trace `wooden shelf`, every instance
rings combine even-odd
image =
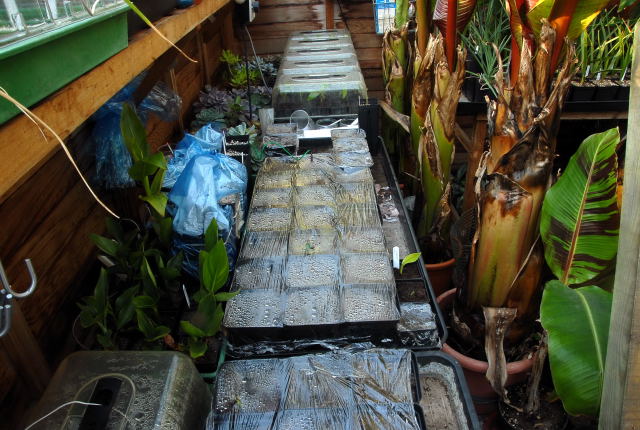
[[[33,112],[47,123],[64,139],[68,136],[112,96],[133,78],[148,67],[167,50],[173,48],[150,30],[145,30],[131,40],[128,47],[50,96],[34,108]],[[19,186],[60,148],[58,143],[53,139],[49,139],[45,142],[37,127],[22,114],[0,127],[0,204]],[[177,42],[208,18],[228,4],[232,0],[205,0],[199,5],[179,11],[155,24],[171,42]]]

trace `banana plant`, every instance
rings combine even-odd
[[[382,57],[383,79],[385,87],[385,100],[396,112],[405,113],[407,103],[406,98],[407,78],[409,62],[408,29],[408,0],[397,0],[395,6],[395,14],[394,28],[386,31],[383,37],[382,50]],[[391,154],[404,152],[401,143],[398,148],[398,129],[388,117],[382,118],[386,123],[383,129],[383,137],[388,149]],[[402,160],[402,154],[399,159]]]
[[[548,265],[557,279],[547,283],[543,294],[540,312],[541,322],[549,337],[549,359],[554,386],[568,413],[575,414],[597,415],[601,396],[612,300],[612,293],[592,284],[614,264],[617,251],[620,216],[616,195],[617,183],[617,161],[616,150],[620,141],[618,130],[614,129],[588,137],[582,144],[555,185],[550,188],[543,203],[540,228],[545,250],[545,257]]]
[[[418,220],[418,235],[427,259],[431,261],[448,259],[449,239],[448,235],[452,210],[449,203],[451,166],[454,154],[456,113],[464,75],[464,66],[466,55],[459,42],[459,34],[471,19],[476,4],[476,0],[436,0],[431,21],[438,27],[440,34],[431,36],[425,44],[423,27],[429,30],[430,21],[426,17],[430,8],[428,3],[417,2],[416,8],[424,17],[418,12],[418,33],[414,66],[414,75],[411,118],[411,130],[412,148],[417,154],[419,162],[422,191],[421,199],[423,203]]]
[[[488,137],[477,166],[470,166],[470,172],[476,172],[470,185],[474,190],[470,213],[465,216],[475,228],[466,242],[468,266],[459,269],[466,274],[460,283],[455,307],[454,330],[472,345],[482,346],[478,339],[485,339],[484,348],[489,360],[488,378],[497,392],[505,396],[506,360],[502,343],[515,344],[532,333],[541,295],[540,276],[544,262],[542,246],[538,238],[542,203],[550,183],[556,142],[555,137],[564,98],[576,69],[575,51],[572,44],[564,42],[577,37],[607,4],[610,0],[505,0],[506,8],[510,16],[513,50],[509,76],[504,76],[501,63],[496,78],[497,99],[488,105]],[[488,327],[499,327],[504,339],[485,332]]]

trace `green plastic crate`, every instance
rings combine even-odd
[[[97,16],[87,18],[0,48],[0,86],[21,103],[27,106],[31,106],[93,68],[128,46],[126,12],[129,7],[125,4],[116,7]],[[0,99],[0,125],[21,112],[4,99]]]

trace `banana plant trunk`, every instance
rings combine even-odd
[[[418,235],[422,242],[422,247],[429,258],[446,255],[449,241],[448,233],[451,217],[451,208],[449,204],[451,166],[455,150],[455,128],[456,112],[464,76],[465,51],[458,46],[455,67],[452,71],[446,55],[444,39],[439,35],[430,39],[419,73],[428,68],[430,73],[426,72],[421,84],[427,84],[432,81],[432,88],[424,116],[424,121],[419,129],[420,135],[417,149],[420,159],[423,200],[423,205],[418,228]],[[416,117],[422,112],[416,108]]]
[[[385,86],[385,101],[400,113],[406,114],[408,105],[406,90],[410,51],[408,40],[408,25],[407,21],[408,3],[404,0],[396,2],[396,11],[395,28],[385,32],[382,45],[382,58],[383,78]],[[383,139],[389,152],[400,157],[401,163],[406,149],[402,147],[401,131],[388,116],[383,115]]]
[[[482,346],[478,340],[489,337],[484,331],[496,325],[495,321],[487,320],[486,316],[500,313],[488,309],[509,309],[516,312],[511,326],[500,325],[505,332],[507,345],[521,341],[523,335],[529,333],[538,305],[537,298],[541,295],[540,276],[544,259],[539,241],[539,221],[542,202],[550,184],[555,148],[555,138],[563,101],[575,71],[575,53],[571,44],[566,46],[566,55],[555,80],[549,71],[556,34],[547,22],[542,28],[535,57],[526,43],[522,47],[517,82],[512,88],[507,85],[501,71],[496,76],[497,100],[490,103],[488,114],[488,146],[475,173],[474,189],[475,197],[473,210],[476,228],[470,244],[469,262],[466,281],[460,288],[455,307],[454,330],[472,344]],[[487,341],[484,347],[488,358],[499,361],[489,368],[500,370],[507,364],[500,345]],[[502,374],[486,374],[497,392],[502,392]]]

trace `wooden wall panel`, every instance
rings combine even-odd
[[[288,37],[292,32],[304,30],[316,30],[326,28],[326,17],[325,0],[303,0],[299,1],[287,0],[263,0],[255,22],[249,26],[257,53],[261,55],[276,54],[282,54]],[[361,68],[365,77],[370,97],[383,98],[383,90],[381,66],[381,54],[382,36],[375,34],[375,28],[373,20],[373,9],[371,0],[341,0],[339,5],[336,0],[330,0],[333,2],[334,24],[335,28],[346,28],[350,30]]]

